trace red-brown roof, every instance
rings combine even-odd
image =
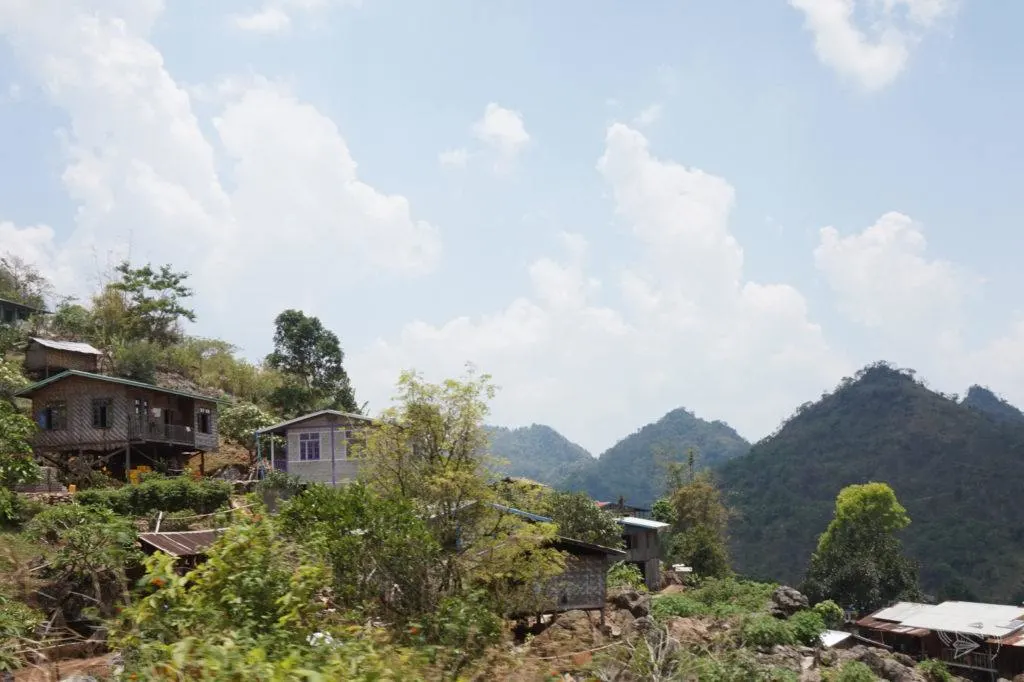
[[[217,539],[224,529],[172,532],[151,532],[139,534],[139,541],[174,557],[188,557],[200,554]]]
[[[907,635],[915,637],[924,637],[931,633],[929,630],[921,628],[914,628],[905,626],[898,622],[882,620],[868,616],[861,619],[856,622],[857,626],[869,629]]]

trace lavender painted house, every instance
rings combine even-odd
[[[273,465],[274,469],[292,474],[305,481],[336,485],[356,479],[359,463],[352,455],[352,443],[360,438],[360,434],[374,422],[369,417],[332,410],[321,410],[292,419],[261,430],[257,432],[262,457]]]

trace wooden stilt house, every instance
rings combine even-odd
[[[15,395],[32,400],[34,419],[39,429],[33,441],[33,449],[40,458],[59,466],[72,456],[93,456],[104,462],[113,475],[126,478],[133,468],[143,465],[155,470],[173,474],[182,472],[187,461],[192,455],[216,450],[218,442],[217,417],[218,400],[210,397],[120,378],[76,370],[68,370],[38,382],[20,391]]]

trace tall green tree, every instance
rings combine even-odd
[[[727,544],[727,532],[729,512],[722,499],[721,492],[708,472],[701,472],[694,475],[692,480],[678,487],[669,498],[672,513],[666,515],[672,522],[670,553],[674,560],[691,566],[696,574],[703,577],[722,577],[730,574]]]
[[[19,500],[10,488],[16,485],[33,482],[38,476],[38,469],[32,456],[30,440],[35,431],[35,426],[31,420],[19,411],[13,401],[13,393],[28,383],[18,368],[12,363],[0,359],[0,523],[7,523],[15,520],[19,507]]]
[[[554,491],[543,497],[538,511],[554,520],[558,528],[559,535],[616,549],[622,545],[622,529],[616,521],[614,515],[598,507],[593,499],[584,493],[577,493]]]
[[[837,496],[834,518],[819,538],[817,548],[812,556],[804,588],[809,598],[815,601],[831,599],[844,606],[864,613],[899,599],[912,599],[918,596],[917,570],[913,562],[905,556],[897,533],[909,525],[910,519],[891,487],[884,483],[871,482],[866,484],[846,486]]]
[[[44,308],[46,297],[52,292],[52,288],[48,280],[35,267],[19,257],[12,254],[0,255],[0,297],[9,300],[38,308]]]
[[[151,343],[166,345],[179,341],[182,335],[181,326],[182,320],[195,321],[195,313],[182,302],[194,293],[185,283],[189,276],[186,272],[175,272],[170,265],[162,265],[156,270],[149,264],[136,268],[126,261],[119,264],[115,269],[118,278],[109,284],[94,303],[94,312],[99,308],[111,308],[108,312],[119,318],[115,323],[120,327],[117,331],[123,342],[147,341]]]
[[[282,312],[275,320],[274,350],[266,359],[267,364],[284,375],[285,383],[274,391],[271,401],[284,415],[293,416],[317,409],[331,408],[354,413],[360,412],[352,386],[343,365],[344,355],[337,335],[325,328],[317,317],[309,316],[298,310],[290,309]]]
[[[280,420],[252,403],[239,403],[220,410],[218,418],[218,431],[228,441],[246,448],[249,454],[250,466],[255,462],[255,431],[273,425]]]

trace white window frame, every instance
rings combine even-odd
[[[303,432],[299,434],[299,457],[300,461],[319,461],[321,457],[320,448],[320,432]]]

